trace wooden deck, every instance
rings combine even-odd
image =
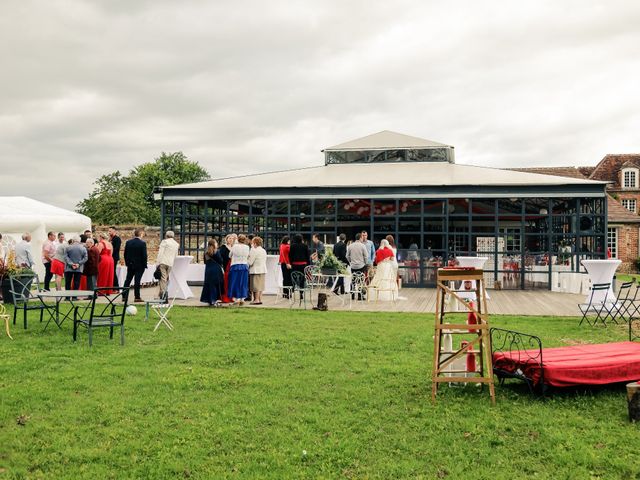
[[[585,295],[552,292],[545,290],[522,291],[518,290],[488,290],[490,298],[488,302],[489,314],[496,315],[565,316],[580,316],[577,304],[585,301]],[[395,302],[371,302],[353,301],[351,311],[372,311],[430,313],[435,312],[435,289],[421,289],[408,288],[400,290],[400,299]],[[272,295],[265,295],[263,307],[250,306],[246,303],[244,308],[284,308],[289,309],[289,301],[280,299],[276,304],[276,297]],[[198,301],[201,287],[191,287],[195,297],[187,300],[176,300],[176,305],[201,306],[206,306]],[[330,297],[329,304],[329,309],[333,311],[349,310],[349,301],[345,300],[345,305],[336,297]],[[143,298],[150,299],[157,295],[157,287],[142,289]],[[309,301],[306,308],[312,308]],[[314,295],[314,304],[318,297]]]

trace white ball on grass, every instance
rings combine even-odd
[[[133,316],[137,314],[137,310],[136,306],[132,305],[128,305],[126,309],[126,313],[129,315]]]

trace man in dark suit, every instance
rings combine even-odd
[[[147,248],[146,244],[142,239],[144,232],[142,228],[137,228],[134,232],[135,238],[129,240],[125,243],[124,256],[125,263],[127,267],[127,274],[124,286],[126,289],[130,286],[132,278],[134,280],[134,293],[135,295],[134,302],[143,302],[140,295],[140,289],[141,279],[147,266]]]
[[[335,244],[333,248],[333,252],[337,259],[345,265],[345,266],[350,264],[346,256],[347,248],[345,241],[347,236],[344,233],[339,235],[339,241]],[[334,293],[340,294],[344,294],[344,278],[340,276],[337,280],[336,285],[334,289]]]
[[[117,234],[117,230],[115,226],[110,226],[108,231],[113,248],[112,255],[114,262],[114,282],[113,286],[118,288],[119,282],[117,276],[117,267],[119,263],[120,259],[121,239]]]

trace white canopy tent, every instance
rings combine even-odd
[[[41,254],[42,246],[47,236],[47,231],[63,232],[67,237],[80,234],[85,230],[91,228],[91,219],[86,216],[25,197],[0,197],[0,232],[3,236],[2,243],[8,250],[13,250],[23,234],[28,232],[32,235],[31,246],[32,253],[36,264],[34,268],[42,280],[44,276],[44,267],[41,261]]]

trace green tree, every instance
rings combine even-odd
[[[139,207],[143,202],[143,197],[135,190],[131,188],[130,180],[119,171],[101,176],[94,182],[95,187],[88,197],[78,203],[76,208],[78,212],[90,217],[94,223],[104,224],[123,223],[141,223],[143,213]]]
[[[145,163],[133,168],[126,177],[119,171],[104,175],[98,178],[94,184],[94,189],[89,196],[77,204],[77,211],[90,217],[95,224],[112,224],[133,223],[149,225],[160,225],[160,209],[159,202],[153,200],[153,189],[157,186],[166,186],[203,181],[210,178],[209,173],[196,162],[189,161],[182,152],[168,153],[163,153],[152,162]]]
[[[144,223],[148,225],[160,225],[160,211],[158,202],[153,200],[153,193],[154,187],[200,182],[210,179],[209,173],[196,162],[190,161],[182,152],[168,153],[162,152],[162,154],[152,162],[143,164],[136,167],[129,174],[132,188],[141,194],[146,206],[144,210]]]

